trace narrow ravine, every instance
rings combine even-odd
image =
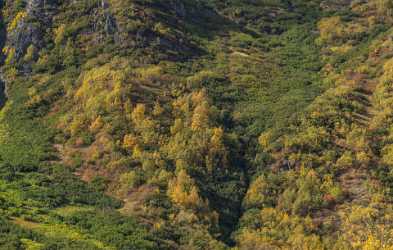
[[[268,98],[257,103],[247,103],[246,105],[254,106],[247,108],[252,109],[256,106],[260,107],[261,112],[252,118],[251,123],[247,125],[245,138],[250,140],[242,142],[242,152],[240,161],[244,163],[244,173],[245,191],[239,205],[239,209],[238,216],[234,222],[233,231],[224,238],[226,243],[233,243],[232,237],[241,227],[243,216],[249,211],[243,206],[246,198],[247,192],[255,179],[260,174],[272,166],[261,165],[262,163],[257,159],[258,137],[262,131],[255,131],[254,126],[265,127],[266,131],[271,130],[278,135],[282,134],[293,119],[300,115],[307,106],[320,94],[326,90],[326,86],[322,85],[319,68],[322,64],[318,56],[320,48],[315,43],[315,35],[311,31],[316,28],[316,25],[320,17],[317,15],[311,18],[307,23],[291,25],[286,32],[276,36],[268,37],[273,41],[277,39],[281,41],[285,41],[283,46],[276,50],[275,49],[266,54],[260,55],[273,63],[280,69],[278,74],[272,73],[271,85],[271,89],[275,89],[277,85],[282,85],[282,89],[276,93],[268,93]],[[302,92],[302,88],[307,88],[309,93],[305,96],[300,97],[296,104],[286,103],[286,97],[293,91],[297,91]],[[259,98],[253,95],[264,95],[263,89],[259,89],[260,93],[250,92],[248,97],[251,101]],[[299,62],[303,60],[304,64],[314,65],[314,67],[304,68]],[[283,106],[287,110],[275,110],[274,106]],[[267,109],[268,104],[272,106],[271,110]],[[292,86],[299,81],[299,86]],[[289,43],[285,43],[287,39]]]

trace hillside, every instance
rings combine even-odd
[[[356,0],[121,0],[3,0],[1,4],[0,44],[2,48],[0,93],[0,249],[223,249],[393,249],[393,192],[392,102],[393,64],[393,3],[389,0],[360,1]]]

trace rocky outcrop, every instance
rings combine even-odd
[[[114,17],[110,11],[109,6],[109,2],[108,4],[107,0],[101,0],[101,6],[103,11],[103,15],[104,29],[107,34],[112,35],[118,31],[116,30],[118,30],[116,21]]]
[[[28,0],[26,9],[27,13],[31,16],[39,16],[43,13],[40,14],[39,12],[44,8],[45,4],[45,0]]]
[[[42,33],[40,27],[26,21],[20,21],[15,30],[8,34],[8,47],[14,48],[15,50],[14,60],[18,60],[23,57],[27,49],[31,44],[38,48],[42,46]]]
[[[106,33],[110,35],[112,35],[116,33],[118,29],[117,26],[116,20],[115,19],[110,12],[106,12],[104,15],[105,24],[105,28],[104,28]]]
[[[7,42],[8,42],[7,46],[15,49],[15,53],[14,60],[16,61],[23,57],[27,49],[30,45],[34,45],[38,49],[43,46],[43,33],[47,27],[47,26],[51,24],[51,20],[53,13],[55,1],[38,0],[28,0],[26,7],[26,16],[22,19],[18,23],[14,30],[10,31],[7,35],[8,39]]]
[[[115,18],[112,14],[110,10],[110,6],[107,0],[101,0],[101,3],[99,7],[94,11],[92,21],[92,25],[94,32],[100,32],[101,34],[101,38],[107,37],[109,36],[113,36],[115,40],[119,40],[117,38],[118,26]]]
[[[6,83],[3,79],[3,75],[1,71],[0,74],[0,109],[3,108],[7,100],[7,94]],[[6,38],[6,28],[4,23],[3,16],[0,16],[0,49],[3,50],[5,44]],[[2,66],[4,62],[4,57],[2,54],[0,57],[0,66]],[[0,10],[2,10],[3,6],[4,5],[0,4]]]

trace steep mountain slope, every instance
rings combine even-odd
[[[324,44],[327,63],[323,70],[325,79],[333,82],[335,86],[316,99],[288,132],[278,139],[274,139],[270,130],[260,136],[261,158],[270,168],[262,170],[255,178],[249,189],[244,202],[246,212],[243,216],[238,237],[242,249],[279,249],[283,248],[318,249],[390,249],[392,229],[390,223],[391,206],[389,163],[388,120],[388,94],[391,48],[390,29],[382,24],[390,22],[390,17],[381,15],[374,3],[353,3],[346,9],[352,17],[337,16],[327,17],[319,21],[320,37],[318,42]]]
[[[391,20],[390,1],[321,1],[169,0],[73,0],[59,1],[27,0],[2,2],[2,33],[3,41],[2,78],[5,84],[6,101],[0,116],[0,221],[0,249],[340,249],[358,249],[364,246],[377,249],[390,246],[390,184],[391,148],[390,144]]]

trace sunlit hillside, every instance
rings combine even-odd
[[[113,250],[266,250],[285,249],[332,250],[361,249],[366,250],[393,249],[393,0],[56,0],[2,0],[1,4],[0,45],[1,49],[0,70],[0,250],[108,249]]]

